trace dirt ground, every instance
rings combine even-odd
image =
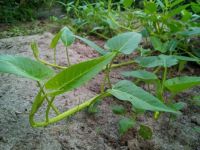
[[[139,137],[135,129],[130,130],[127,134],[121,137],[118,132],[118,122],[121,117],[113,114],[110,108],[112,105],[120,103],[120,102],[112,98],[105,99],[98,107],[100,111],[93,115],[89,114],[85,111],[80,112],[70,118],[44,128],[32,128],[29,124],[29,119],[28,115],[35,95],[36,95],[38,89],[35,82],[8,74],[0,74],[0,150],[129,150],[200,150],[200,133],[194,130],[195,127],[200,127],[200,108],[196,106],[191,105],[190,100],[192,95],[193,96],[200,93],[200,88],[198,87],[180,94],[176,97],[177,101],[182,101],[188,103],[186,107],[182,112],[183,114],[172,121],[169,120],[169,114],[164,114],[157,121],[152,118],[152,113],[147,112],[145,116],[139,116],[138,121],[149,126],[153,129],[153,139],[145,141]],[[48,49],[53,35],[47,32],[41,35],[25,36],[3,39],[0,40],[0,54],[5,54],[20,55],[34,58],[33,57],[30,47],[30,41],[37,41],[41,52],[40,57],[52,62],[53,50]],[[55,103],[62,112],[90,98],[99,92],[100,79],[103,77],[101,73],[89,83],[84,86],[73,91],[58,97]],[[77,41],[74,45],[69,48],[69,52],[72,63],[77,63],[98,56],[92,49]],[[113,83],[122,78],[119,73],[122,71],[134,69],[134,65],[130,65],[122,68],[114,69],[111,75],[111,79]],[[66,65],[66,59],[64,53],[64,48],[61,43],[59,43],[57,57],[59,65]],[[103,41],[96,41],[102,45]],[[39,114],[45,111],[42,109]]]

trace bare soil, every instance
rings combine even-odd
[[[200,88],[198,87],[180,94],[176,98],[176,100],[185,102],[189,105],[182,111],[183,114],[174,119],[168,119],[170,118],[169,114],[163,114],[157,121],[152,118],[152,112],[147,112],[145,116],[138,116],[138,121],[151,127],[153,131],[153,139],[144,141],[137,133],[137,127],[131,130],[125,135],[121,137],[118,132],[118,121],[123,116],[118,116],[112,113],[110,107],[115,104],[122,104],[121,102],[113,98],[108,98],[101,102],[98,113],[92,115],[87,113],[87,111],[82,111],[78,113],[70,118],[44,128],[32,128],[29,123],[29,113],[34,97],[38,90],[35,82],[8,74],[0,74],[0,150],[129,150],[200,150],[200,133],[194,130],[195,127],[200,127],[200,108],[191,104],[190,101],[192,96],[199,94]],[[30,42],[34,41],[38,42],[39,47],[41,51],[40,57],[51,62],[53,61],[53,51],[49,47],[53,35],[47,32],[41,35],[25,36],[3,39],[0,40],[0,54],[22,55],[33,58],[33,57],[30,47]],[[89,83],[84,86],[73,91],[58,97],[55,103],[62,112],[90,98],[99,92],[100,81],[103,74],[101,73]],[[93,58],[99,55],[87,46],[77,41],[74,45],[69,48],[69,52],[72,63],[76,63]],[[133,69],[135,65],[130,65],[125,67],[114,69],[111,75],[112,84],[123,78],[120,74],[121,71],[125,71]],[[60,42],[58,48],[57,58],[60,65],[66,65],[66,60],[64,48]],[[45,112],[42,108],[38,116]],[[96,41],[102,46],[103,41]],[[193,74],[199,75],[195,70]],[[125,106],[129,106],[129,104],[124,104]]]

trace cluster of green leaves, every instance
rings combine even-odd
[[[101,0],[103,1],[74,1],[66,3],[60,2],[60,3],[65,9],[67,14],[66,17],[62,18],[61,20],[57,19],[56,20],[61,23],[66,23],[72,27],[74,28],[74,30],[78,32],[83,31],[84,33],[91,34],[95,34],[105,39],[113,35],[120,33],[124,31],[131,31],[132,28],[130,28],[134,23],[135,25],[134,19],[133,21],[134,15],[129,11],[124,11],[124,7],[128,9],[129,5],[130,2],[124,1],[115,1],[111,0],[107,1]],[[134,4],[132,0],[131,5]]]
[[[95,34],[100,37],[106,39],[111,36],[123,32],[132,31],[136,31],[141,33],[145,39],[144,43],[146,49],[140,48],[141,52],[144,53],[149,52],[150,55],[154,55],[155,51],[167,55],[184,55],[192,57],[192,59],[199,59],[200,55],[198,48],[198,40],[200,33],[199,19],[200,5],[200,1],[188,1],[186,2],[182,0],[159,0],[149,1],[145,0],[141,1],[126,0],[114,1],[111,0],[107,1],[76,1],[71,1],[68,3],[59,2],[65,7],[67,14],[67,18],[66,16],[67,23],[71,22],[71,26],[75,32],[83,31],[88,34]],[[185,61],[180,62],[180,68],[184,65]],[[195,62],[199,64],[199,60]]]
[[[198,57],[200,56],[197,52],[195,42],[190,42],[191,40],[200,35],[199,17],[200,7],[199,2],[193,2],[185,4],[183,0],[171,1],[168,0],[164,1],[159,0],[155,1],[144,1],[144,10],[136,11],[134,13],[137,17],[141,23],[143,27],[143,35],[149,38],[154,50],[158,51],[165,54],[177,54],[181,53],[181,54],[185,53],[193,57]]]
[[[188,76],[178,77],[167,79],[168,78],[167,74],[168,68],[176,65],[181,61],[200,61],[197,59],[172,55],[165,55],[142,57],[135,58],[135,61],[144,69],[121,73],[126,77],[133,77],[143,81],[148,84],[154,84],[156,87],[156,94],[151,93],[150,90],[147,92],[135,83],[127,80],[122,80],[114,85],[111,83],[109,74],[110,74],[114,60],[116,59],[118,55],[128,55],[137,50],[138,46],[142,39],[142,34],[135,32],[126,32],[118,35],[106,41],[104,48],[97,45],[93,42],[85,38],[75,35],[69,28],[65,27],[58,32],[52,40],[50,47],[54,49],[54,64],[51,64],[39,58],[39,51],[36,43],[31,44],[34,56],[37,61],[32,60],[28,58],[18,56],[0,55],[0,72],[6,73],[10,73],[31,79],[36,81],[40,88],[37,95],[34,100],[30,114],[30,124],[34,127],[46,126],[59,121],[72,115],[86,108],[92,108],[100,100],[106,97],[111,96],[115,97],[117,100],[129,102],[132,107],[132,113],[136,115],[139,113],[144,113],[147,111],[151,111],[155,112],[155,118],[158,118],[158,114],[161,112],[168,112],[176,115],[181,113],[178,111],[184,107],[183,103],[173,103],[173,98],[169,103],[165,98],[163,93],[167,90],[171,92],[173,96],[177,93],[200,84],[200,77]],[[98,74],[100,71],[104,71],[104,78],[102,79],[101,92],[89,100],[66,111],[61,114],[53,103],[57,96],[73,90],[85,84]],[[67,54],[68,62],[68,66],[58,66],[56,63],[56,46],[60,39],[66,47],[72,45],[76,38],[90,46],[100,54],[100,57],[89,60],[76,64],[70,64],[69,58]],[[119,122],[120,133],[123,134],[131,128],[138,124],[140,125],[139,134],[145,139],[151,138],[152,132],[150,128],[145,125],[136,122],[134,117],[123,117]],[[47,102],[45,120],[39,122],[34,120],[34,116],[46,100]],[[121,106],[116,106],[112,108],[114,113],[125,116],[127,110]],[[157,67],[157,71],[163,68],[164,72],[162,77],[160,77],[154,73],[144,70],[147,68],[154,68]],[[47,65],[62,69],[57,75],[53,70],[46,66]],[[52,118],[49,117],[49,113],[51,109],[55,111],[56,116]],[[104,87],[108,85],[108,90]]]

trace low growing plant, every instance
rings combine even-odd
[[[152,94],[139,87],[133,82],[126,80],[122,80],[113,85],[110,80],[110,74],[114,60],[120,55],[128,55],[135,51],[142,39],[141,34],[134,32],[128,32],[120,34],[108,40],[105,45],[105,49],[98,46],[91,41],[73,34],[68,28],[64,28],[52,39],[51,48],[55,48],[60,38],[66,47],[72,44],[75,38],[81,40],[99,52],[102,56],[76,64],[72,64],[67,67],[59,66],[55,64],[51,64],[44,62],[39,57],[39,51],[36,43],[31,45],[37,62],[28,58],[19,56],[1,55],[0,58],[0,72],[16,74],[16,75],[28,78],[36,81],[39,86],[39,90],[33,102],[31,111],[29,116],[29,120],[32,127],[43,127],[69,117],[82,110],[93,106],[96,102],[104,99],[105,97],[112,96],[119,100],[129,102],[132,106],[133,113],[139,111],[143,112],[147,111],[160,112],[167,112],[175,114],[180,114],[180,112],[175,108],[166,105],[164,101],[158,97],[153,96]],[[104,77],[101,84],[101,92],[90,99],[62,113],[58,110],[54,104],[55,97],[73,90],[87,83],[101,71],[104,71]],[[152,66],[159,66],[164,67],[165,71],[162,80],[161,85],[175,93],[199,84],[199,77],[176,78],[167,80],[166,77],[166,68],[178,63],[177,60],[169,56],[162,55],[157,57],[154,62],[143,61],[144,64]],[[120,132],[122,134],[135,125],[134,118],[124,118],[119,122]],[[41,106],[43,106],[45,101],[47,102],[45,116],[44,120],[38,121],[35,120],[35,115]],[[147,73],[143,71],[133,73],[143,79],[153,80],[152,79],[158,80],[156,76],[150,73]],[[57,75],[53,70],[46,66],[45,64],[55,67],[63,68]],[[139,132],[143,135],[143,131],[149,131],[149,129],[145,125],[141,125]],[[51,109],[55,112],[56,116],[52,118],[49,117],[49,113]],[[147,139],[152,135],[149,133],[143,137]],[[107,90],[104,85],[109,85]],[[141,58],[139,63],[142,64]]]

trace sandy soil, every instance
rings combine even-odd
[[[111,112],[110,106],[121,102],[117,101],[112,98],[109,98],[101,102],[99,106],[99,112],[93,115],[89,114],[85,111],[80,112],[70,118],[44,128],[32,128],[29,124],[28,115],[35,95],[38,89],[35,82],[26,79],[7,74],[0,74],[0,149],[3,150],[70,150],[121,150],[178,150],[200,150],[200,134],[193,129],[200,126],[200,108],[191,105],[189,101],[192,95],[198,94],[200,90],[198,87],[183,93],[177,96],[177,101],[183,101],[188,103],[187,107],[183,110],[183,115],[179,116],[173,121],[169,121],[169,115],[167,114],[161,116],[158,121],[152,120],[152,113],[148,112],[145,116],[139,116],[138,121],[151,127],[154,132],[152,140],[143,141],[138,135],[135,128],[131,130],[121,138],[118,132],[118,127],[117,123],[121,116],[117,116]],[[41,58],[51,61],[53,60],[52,55],[53,51],[49,49],[49,44],[53,36],[51,33],[45,33],[42,35],[26,36],[3,39],[0,40],[0,54],[7,54],[28,56],[33,58],[30,46],[30,41],[37,41],[40,49],[41,49]],[[89,83],[82,87],[74,91],[61,96],[54,102],[62,112],[90,98],[99,92],[100,79],[103,77],[101,73]],[[77,41],[74,45],[69,48],[69,52],[72,63],[76,63],[98,56],[92,49]],[[111,73],[111,79],[113,83],[122,78],[119,72],[126,70],[130,70],[135,67],[131,64],[130,66],[116,69]],[[66,65],[66,59],[64,53],[64,48],[60,42],[57,49],[59,50],[57,54],[58,62],[61,65]],[[103,41],[96,41],[102,45]],[[43,109],[39,112],[42,113]],[[128,106],[130,104],[124,104]]]

